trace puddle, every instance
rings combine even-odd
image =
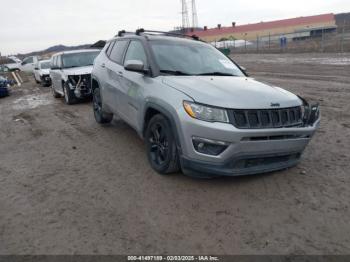
[[[12,107],[13,109],[18,110],[33,109],[41,106],[48,105],[53,103],[51,96],[51,94],[32,94],[30,95],[26,95],[22,97],[15,100]]]

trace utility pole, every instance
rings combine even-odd
[[[189,24],[190,24],[189,21],[188,11],[187,4],[186,0],[182,0],[182,27],[184,31],[184,32],[190,27]]]
[[[196,5],[196,1],[194,0],[192,0],[192,28],[198,28],[198,18]]]

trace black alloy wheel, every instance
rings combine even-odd
[[[150,121],[147,128],[145,138],[148,158],[151,165],[158,173],[162,174],[166,174],[173,173],[179,171],[179,161],[176,143],[175,138],[172,131],[168,120],[162,115],[155,115]]]

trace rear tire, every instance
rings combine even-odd
[[[113,119],[113,114],[103,112],[102,105],[102,101],[99,88],[95,88],[93,91],[93,106],[94,116],[97,123],[102,124],[106,124],[110,123]]]
[[[35,75],[33,76],[36,83],[36,84],[40,84],[40,82],[36,79]]]
[[[77,99],[74,93],[74,91],[70,89],[67,83],[66,82],[63,86],[64,98],[67,105],[72,105],[76,103],[77,103]]]
[[[177,149],[176,140],[169,122],[163,115],[157,113],[150,121],[146,130],[145,136],[147,155],[149,161],[152,168],[160,174],[164,175],[174,173],[180,171],[179,157]]]

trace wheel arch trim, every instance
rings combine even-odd
[[[157,111],[164,115],[169,121],[172,129],[173,130],[175,131],[175,134],[174,134],[178,150],[179,150],[179,153],[181,153],[181,140],[179,134],[178,125],[173,115],[170,111],[166,109],[162,106],[152,102],[147,102],[145,105],[143,115],[143,120],[141,132],[142,132],[142,138],[144,138],[146,127],[147,129],[146,122],[146,115],[149,109],[152,109]]]

